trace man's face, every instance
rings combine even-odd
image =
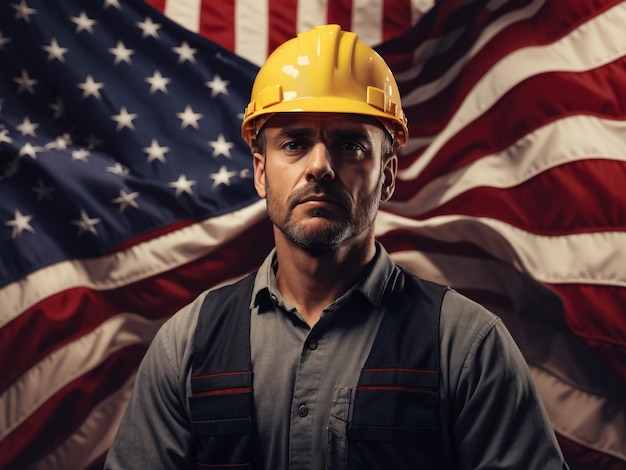
[[[269,217],[276,228],[289,240],[299,246],[311,250],[328,250],[352,239],[373,234],[373,223],[381,200],[387,200],[393,192],[397,167],[397,156],[382,156],[383,142],[389,136],[373,118],[358,115],[319,113],[293,113],[273,116],[264,127],[265,154],[254,153],[255,185],[260,196],[266,198]]]

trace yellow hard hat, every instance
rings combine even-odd
[[[276,113],[301,112],[326,112],[361,114],[376,117],[401,147],[408,141],[408,130],[399,92],[394,76],[385,62],[373,49],[359,39],[355,33],[342,31],[339,25],[316,26],[279,46],[269,57],[256,76],[242,126],[242,137],[249,145],[269,118]]]

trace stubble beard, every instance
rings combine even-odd
[[[313,183],[290,196],[284,206],[272,196],[272,189],[266,179],[265,183],[267,207],[270,220],[292,243],[310,252],[326,252],[334,249],[343,243],[366,230],[374,223],[380,202],[382,182],[382,177],[377,186],[377,189],[364,199],[358,201],[353,214],[348,210],[351,206],[349,199],[332,186],[332,183]],[[325,209],[319,209],[311,211],[311,217],[327,219],[325,224],[310,224],[292,219],[293,209],[297,206],[297,201],[309,194],[320,192],[331,195],[336,199],[341,200],[346,213],[343,221],[330,220],[329,215]]]

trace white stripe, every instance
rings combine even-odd
[[[583,160],[596,159],[612,159],[626,163],[626,121],[603,119],[588,115],[572,115],[550,123],[524,136],[510,147],[500,152],[486,156],[470,164],[431,180],[408,201],[388,201],[384,207],[394,212],[414,216],[427,212],[474,188],[483,187],[510,188],[531,179],[548,170],[565,164]],[[397,178],[404,179],[406,174],[400,171]]]
[[[497,63],[476,85],[469,93],[444,130],[437,135],[433,142],[406,172],[405,178],[415,178],[430,162],[443,145],[447,141],[461,129],[481,115],[516,85],[528,78],[538,74],[555,71],[564,71],[581,72],[610,63],[626,54],[626,1],[597,16],[558,41],[547,46],[523,48],[514,52]],[[414,101],[424,100],[424,89],[419,89],[403,98],[403,106],[408,107]],[[458,70],[453,74],[458,76]]]
[[[200,22],[201,0],[168,0],[165,5],[164,14],[174,21],[178,23],[182,26],[193,32],[198,33]]]
[[[515,300],[527,295],[527,281],[520,278],[514,267],[500,261],[446,253],[432,252],[422,252],[417,248],[414,250],[390,251],[391,258],[399,265],[423,279],[449,286],[461,291],[472,289],[486,290],[509,297]]]
[[[133,313],[124,313],[110,318],[96,329],[48,355],[39,363],[27,371],[0,395],[0,439],[6,437],[43,404],[64,386],[101,364],[109,355],[129,345],[136,344],[148,345],[161,325],[166,320],[150,321]]]
[[[429,11],[435,5],[435,0],[411,0],[411,24],[414,25],[421,19],[423,15]]]
[[[327,23],[327,10],[328,0],[299,0],[297,8],[296,28],[297,32],[307,31],[316,25],[322,25]]]
[[[0,290],[0,327],[4,326],[34,304],[52,295],[76,287],[82,286],[97,290],[114,289],[165,272],[198,259],[216,250],[227,240],[237,236],[267,216],[264,201],[260,200],[240,210],[206,220],[131,247],[119,252],[93,259],[65,261],[39,270],[5,287]]]
[[[71,436],[51,453],[34,464],[30,469],[37,470],[82,469],[86,468],[107,451],[112,443],[131,395],[135,377],[133,373],[126,383],[117,391],[109,396],[96,407],[92,411],[82,424],[77,428]]]
[[[383,35],[383,0],[353,0],[351,13],[352,31],[358,35],[360,40],[371,46],[377,45],[382,41]]]
[[[542,398],[555,431],[580,445],[612,456],[621,460],[626,464],[626,412],[620,402],[613,403],[605,397],[598,395],[591,395],[582,390],[573,389],[565,382],[539,368],[531,366],[531,371],[539,392]]]
[[[376,237],[395,230],[415,233],[445,242],[469,242],[481,247],[496,258],[512,265],[522,272],[527,272],[537,280],[548,283],[583,283],[601,285],[613,285],[626,287],[626,232],[609,232],[585,233],[556,236],[545,236],[532,234],[495,219],[460,216],[448,216],[434,217],[424,221],[413,220],[389,213],[381,210],[376,222]]]
[[[268,54],[269,22],[269,9],[268,0],[236,0],[235,5],[235,53],[245,58],[255,64],[259,66],[263,64]]]

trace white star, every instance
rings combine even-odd
[[[61,117],[65,114],[65,109],[63,104],[60,98],[57,98],[55,103],[50,104],[49,107],[54,111],[53,118],[55,120]]]
[[[223,155],[228,158],[231,158],[230,149],[235,145],[231,142],[226,142],[224,135],[220,133],[216,141],[209,141],[208,144],[214,148],[212,157],[216,157],[219,155]]]
[[[33,137],[36,137],[35,129],[39,127],[39,124],[30,122],[29,117],[25,116],[21,124],[17,125],[16,127],[20,132],[24,136],[29,135]]]
[[[53,187],[46,186],[42,179],[38,179],[38,186],[29,188],[37,194],[37,201],[38,203],[44,200],[53,201],[52,194],[53,190],[54,191]]]
[[[142,38],[146,39],[145,38],[149,36],[153,37],[157,39],[159,38],[158,31],[161,27],[161,25],[157,23],[154,23],[150,17],[146,17],[145,21],[136,23],[139,28],[142,29]]]
[[[115,56],[114,64],[117,65],[122,61],[132,65],[131,55],[135,52],[133,51],[135,50],[126,48],[122,41],[118,41],[115,48],[109,48],[108,51]]]
[[[98,99],[102,99],[99,90],[104,87],[104,83],[100,82],[95,82],[92,75],[88,75],[85,82],[76,84],[78,85],[76,86],[83,90],[82,98],[85,99],[90,96],[94,96]]]
[[[6,51],[5,45],[12,41],[11,40],[11,39],[4,36],[0,30],[0,50]]]
[[[7,143],[12,143],[12,139],[9,137],[8,133],[8,129],[4,129],[0,131],[0,143],[4,142]]]
[[[34,95],[34,87],[38,82],[38,80],[30,78],[28,72],[23,68],[21,77],[14,77],[14,81],[19,84],[18,94],[25,90]]]
[[[150,147],[144,147],[143,151],[148,154],[147,162],[150,163],[154,161],[154,160],[158,160],[165,163],[165,154],[171,149],[168,147],[161,147],[156,139],[152,139]]]
[[[71,222],[74,225],[78,226],[78,235],[80,236],[87,232],[89,232],[96,236],[98,235],[97,231],[95,227],[100,222],[101,218],[89,218],[85,210],[81,210],[81,217],[79,220],[75,220]]]
[[[63,63],[65,62],[64,54],[70,49],[61,47],[60,46],[56,38],[53,38],[49,46],[41,46],[48,54],[48,62],[52,61],[52,60],[56,59]]]
[[[120,114],[112,116],[112,119],[118,123],[116,130],[119,131],[125,127],[127,127],[132,130],[135,130],[132,120],[136,119],[138,115],[137,113],[128,113],[126,107],[122,107],[120,110]]]
[[[188,180],[184,174],[180,174],[177,181],[168,183],[168,186],[175,188],[176,192],[175,193],[176,197],[180,196],[183,192],[192,195],[193,193],[191,187],[196,184],[196,180]]]
[[[221,184],[225,185],[230,186],[230,179],[238,173],[234,171],[228,171],[226,167],[222,166],[218,173],[213,173],[208,176],[214,180],[212,189],[214,189]]]
[[[26,142],[20,149],[17,156],[22,157],[26,155],[27,155],[34,159],[36,159],[36,153],[45,150],[41,147],[34,147],[30,142]]]
[[[193,63],[197,62],[194,55],[197,51],[196,49],[190,47],[187,41],[183,41],[180,47],[175,47],[171,49],[179,56],[178,63],[182,63],[188,60]]]
[[[22,19],[29,23],[30,21],[30,15],[37,13],[37,10],[29,7],[26,3],[26,0],[20,0],[20,5],[13,4],[12,6],[16,11],[15,19]]]
[[[119,0],[104,0],[104,4],[103,8],[105,9],[109,7],[110,6],[112,6],[118,9],[121,9],[120,5]]]
[[[154,72],[152,77],[145,78],[145,81],[151,85],[150,91],[150,95],[157,91],[161,91],[166,94],[168,93],[167,86],[171,81],[171,79],[162,76],[159,70]]]
[[[59,136],[52,142],[46,145],[46,148],[68,149],[66,148],[72,143],[71,136],[67,133],[64,134]]]
[[[215,75],[213,80],[205,82],[205,86],[211,89],[211,97],[213,98],[220,94],[228,95],[228,91],[227,87],[230,82],[226,80],[221,79],[220,75]]]
[[[197,129],[199,128],[198,124],[198,120],[202,118],[202,114],[198,113],[194,113],[192,108],[187,104],[183,113],[177,113],[176,115],[181,121],[181,129],[185,129],[189,125]]]
[[[89,151],[83,148],[80,148],[80,149],[72,151],[72,160],[75,161],[80,161],[87,162],[90,155]]]
[[[107,171],[114,174],[122,176],[125,176],[129,174],[129,172],[128,168],[124,167],[120,162],[114,162],[116,163],[112,166],[107,167],[106,170]]]
[[[5,223],[8,227],[13,227],[12,234],[12,238],[15,239],[22,234],[23,231],[26,230],[32,233],[36,232],[30,224],[30,220],[32,219],[33,215],[23,215],[19,210],[15,210],[14,214],[15,218]]]
[[[139,192],[126,193],[123,189],[119,191],[119,196],[111,201],[116,204],[121,204],[119,209],[120,213],[124,211],[129,205],[135,208],[139,208],[138,203],[134,200],[139,196]]]
[[[89,18],[83,10],[78,17],[71,17],[71,21],[77,25],[75,33],[77,34],[84,30],[85,30],[92,34],[94,33],[93,28],[97,21]]]

